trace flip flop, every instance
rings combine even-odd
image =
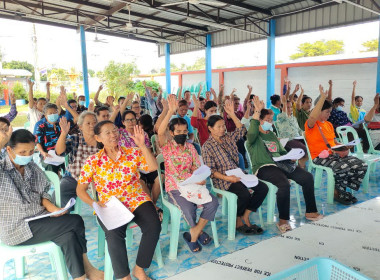
[[[184,240],[185,240],[188,245],[189,249],[194,253],[198,253],[201,252],[202,248],[200,244],[196,241],[197,242],[191,242],[191,234],[189,232],[185,232],[183,235]]]
[[[324,219],[324,216],[320,214],[316,217],[307,217],[305,216],[306,219],[312,221],[318,221],[322,219],[323,217]]]
[[[244,235],[254,235],[256,231],[253,229],[249,227],[245,224],[244,225],[236,228],[236,232],[237,231]]]
[[[353,204],[352,200],[348,197],[343,194],[338,194],[340,195],[334,196],[334,199],[335,201],[344,205],[349,205]]]
[[[253,234],[259,235],[263,234],[264,230],[260,227],[255,224],[254,224],[249,227],[255,231],[255,233]]]
[[[292,230],[291,226],[288,224],[284,224],[282,225],[276,224],[277,227],[282,234]]]
[[[203,232],[199,235],[198,240],[201,244],[205,246],[209,245],[212,240],[212,238],[205,232]]]

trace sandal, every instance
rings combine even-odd
[[[281,233],[282,234],[286,233],[287,232],[292,230],[291,226],[288,224],[284,224],[282,225],[276,224],[277,227]]]
[[[198,240],[201,244],[205,246],[205,245],[209,245],[212,240],[212,238],[205,232],[203,232],[199,235]]]
[[[183,235],[183,237],[189,247],[190,250],[194,253],[199,253],[202,249],[201,245],[196,241],[197,242],[191,242],[191,234],[189,232],[185,232]]]
[[[325,217],[321,214],[317,215],[319,216],[313,217],[309,217],[305,216],[306,219],[312,221],[318,221],[322,219],[323,218]]]
[[[237,231],[244,235],[251,235],[255,234],[256,231],[253,229],[249,227],[245,224],[244,225],[236,228]]]
[[[353,204],[359,201],[358,200],[356,197],[355,197],[349,192],[348,191],[347,195]]]
[[[263,234],[264,230],[260,227],[255,224],[254,224],[249,227],[255,231],[254,235],[255,233],[255,235],[259,235]]]
[[[351,205],[353,203],[351,199],[348,195],[341,193],[336,196],[334,196],[334,199],[335,201],[344,205]]]

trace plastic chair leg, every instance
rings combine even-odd
[[[107,243],[106,244],[105,249],[105,253],[104,270],[104,280],[113,280],[113,270],[111,260],[109,255]]]
[[[295,188],[297,203],[300,217],[302,217],[302,212],[300,198],[300,188],[298,184],[295,184]]]
[[[127,228],[126,233],[126,238],[127,242],[126,243],[128,247],[131,247],[133,243],[133,229],[131,228]]]
[[[169,221],[170,217],[170,213],[169,209],[165,206],[163,208],[163,215],[162,228],[162,232],[163,234],[167,234],[168,230]]]
[[[237,205],[237,200],[233,201],[229,201],[228,204],[228,240],[235,240],[236,230],[236,223]]]
[[[158,240],[158,242],[155,249],[155,255],[157,263],[159,268],[161,268],[165,265],[164,264],[161,251],[160,243]]]
[[[222,196],[222,215],[225,216],[228,214],[228,202],[225,196]]]
[[[53,253],[49,253],[49,257],[52,269],[52,271],[56,271],[56,266],[57,266],[55,261]]]
[[[327,203],[329,204],[333,204],[334,198],[335,185],[335,181],[334,176],[332,170],[328,170],[327,173]]]
[[[276,192],[273,187],[269,187],[269,191],[267,195],[267,223],[269,224],[273,224],[274,220],[275,205],[276,199]]]
[[[220,246],[218,236],[216,224],[216,221],[214,220],[215,221],[211,221],[211,225],[212,231],[213,236],[214,244],[216,248]]]
[[[104,256],[105,252],[105,234],[104,232],[100,226],[98,226],[98,257],[100,257]]]
[[[319,189],[321,185],[322,177],[323,173],[323,169],[319,168],[317,168],[315,169],[314,182],[314,187],[317,189]]]
[[[262,207],[258,207],[260,208],[258,210],[259,214],[260,225],[263,229],[264,225],[262,211]]]
[[[59,280],[68,280],[68,276],[67,272],[66,265],[63,254],[60,248],[58,247],[56,247],[52,253],[51,251],[51,255],[53,259],[54,265],[56,268],[56,273]]]
[[[14,258],[15,269],[16,273],[16,278],[24,278],[25,274],[25,258],[23,255],[22,257],[18,257]]]
[[[80,215],[81,213],[82,202],[80,198],[78,196],[76,199],[76,203],[74,207],[74,211],[70,212],[73,214],[77,214]]]
[[[181,215],[179,210],[177,211],[172,211],[171,214],[171,224],[170,239],[169,258],[170,259],[176,259],[177,257],[178,243],[180,227],[180,223]]]
[[[375,164],[371,163],[370,163],[368,167],[367,171],[364,178],[363,179],[362,183],[363,187],[363,193],[368,193],[369,184],[370,174],[372,167]]]

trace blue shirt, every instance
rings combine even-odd
[[[281,110],[278,108],[272,105],[271,106],[269,109],[270,109],[274,112],[273,121],[276,121],[277,119],[277,115],[281,113]]]

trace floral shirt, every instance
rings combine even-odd
[[[277,117],[276,126],[279,139],[280,138],[293,138],[299,136],[303,134],[302,131],[299,126],[298,123],[297,119],[293,116],[289,116],[285,113],[280,113]]]
[[[187,179],[192,175],[193,171],[200,167],[200,160],[197,152],[193,145],[189,143],[185,143],[184,148],[180,147],[174,140],[169,140],[162,148],[162,154],[164,158],[165,168],[165,188],[167,192],[179,189],[177,183]]]
[[[123,147],[129,148],[133,147],[137,147],[137,146],[134,141],[130,136],[134,136],[125,129],[121,128],[119,130],[120,136],[119,145]],[[145,132],[144,131],[145,140],[145,144],[149,149],[151,146],[151,145],[149,137],[147,133]]]
[[[120,147],[116,162],[108,157],[104,149],[89,157],[82,168],[78,182],[78,184],[88,184],[93,182],[101,202],[106,203],[112,195],[117,198],[132,212],[140,205],[147,201],[151,201],[150,196],[144,192],[140,183],[140,177],[139,170],[148,171],[148,166],[146,160],[142,154],[141,150],[137,148],[130,148]]]
[[[336,128],[340,126],[351,125],[352,123],[349,119],[346,112],[337,110],[334,108],[333,108],[330,114],[330,116],[328,120],[330,122],[333,124],[334,128]]]

